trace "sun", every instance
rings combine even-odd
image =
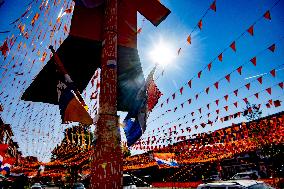
[[[176,51],[175,51],[173,46],[171,43],[167,42],[164,40],[161,39],[157,42],[159,43],[155,43],[152,49],[149,54],[152,61],[156,64],[158,64],[162,66],[163,67],[165,67],[172,63],[177,56]]]

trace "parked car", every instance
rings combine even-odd
[[[204,179],[204,182],[216,181],[220,181],[222,179],[218,176],[220,175],[212,175],[209,177]]]
[[[135,189],[137,188],[133,179],[131,175],[127,174],[123,174],[123,189]]]
[[[246,171],[248,172],[243,172],[235,174],[231,179],[234,180],[247,179],[251,179],[255,180],[259,178],[260,178],[257,171]]]
[[[36,183],[32,185],[31,188],[32,189],[43,189],[43,188],[40,183]]]
[[[73,189],[85,189],[85,186],[81,183],[76,183],[73,185]]]
[[[262,181],[250,180],[229,180],[227,181],[223,181],[208,183],[204,184],[200,184],[197,188],[198,189],[273,189],[273,188]]]

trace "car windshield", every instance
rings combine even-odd
[[[234,176],[233,177],[234,179],[247,178],[251,178],[252,174],[243,173],[241,174],[237,174]]]
[[[81,183],[76,183],[75,182],[74,187],[83,187],[85,186]]]

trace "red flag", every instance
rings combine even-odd
[[[252,62],[255,67],[256,65],[256,57],[253,57],[250,61]]]
[[[259,93],[257,93],[255,94],[254,95],[258,100],[259,96]]]
[[[264,16],[264,18],[268,19],[266,20],[271,20],[270,10],[269,12],[269,10],[265,12],[263,16]]]
[[[184,105],[184,104],[183,102],[181,105],[182,109]]]
[[[9,52],[9,49],[8,44],[6,39],[1,47],[0,45],[0,50],[3,56],[6,57],[7,56],[7,52]]]
[[[198,109],[200,114],[201,114],[201,108]]]
[[[196,94],[195,98],[196,96],[196,101],[198,98],[198,94]]]
[[[218,55],[218,58],[221,63],[223,59],[223,57],[222,53]]]
[[[274,45],[273,43],[270,47],[267,48],[272,52],[274,52],[276,47],[275,43]]]
[[[262,77],[260,77],[256,79],[258,80],[261,85],[262,83]]]
[[[201,76],[202,71],[201,70],[198,74],[198,78],[202,77]]]
[[[216,114],[219,114],[219,110],[220,109],[216,110]]]
[[[188,100],[188,104],[191,104],[191,101],[193,100],[189,99]]]
[[[155,83],[154,79],[152,77],[148,84],[147,88],[147,92],[148,100],[147,98],[148,111],[151,112],[152,110],[158,102],[159,98],[163,95],[162,94],[159,89]]]
[[[246,98],[244,98],[243,101],[247,104],[248,103],[248,99]]]
[[[194,112],[191,112],[191,115],[194,116]]]
[[[209,89],[209,87],[207,87],[205,91],[208,95]]]
[[[230,45],[231,49],[235,52],[236,52],[236,45],[234,40]]]
[[[248,90],[250,89],[250,83],[249,83],[245,85]]]
[[[269,101],[268,101],[270,105],[273,105],[273,102],[271,98]]]
[[[219,102],[219,100],[215,100],[216,105],[218,106]]]
[[[276,70],[274,69],[270,71],[270,73],[274,78],[276,75]]]
[[[172,94],[172,98],[175,99],[175,94],[176,93]]]
[[[225,95],[224,97],[227,102],[228,100],[228,95]]]
[[[214,11],[215,13],[216,11],[216,0],[214,0],[210,6],[210,9]]]
[[[215,84],[214,82],[214,86],[217,88],[215,89],[218,89],[219,83],[220,82],[216,82]]]
[[[202,28],[202,21],[201,19],[198,23],[198,26],[201,31]]]
[[[229,83],[230,81],[230,74],[226,75],[225,77]]]
[[[234,91],[235,96],[238,96],[238,89]]]
[[[187,41],[190,45],[191,43],[191,36],[190,34],[187,38]]]
[[[208,65],[208,69],[210,72],[212,65],[212,63],[209,63]]]
[[[167,103],[168,105],[169,99],[168,97],[166,101]]]
[[[278,84],[280,88],[281,87],[283,90],[283,82],[282,82]]]
[[[252,26],[254,25],[250,26],[247,30],[250,34],[252,37],[254,34],[254,26]]]
[[[210,104],[207,104],[208,111],[210,108]]]
[[[242,66],[238,67],[240,68],[237,68],[238,73],[241,75],[242,73]]]
[[[228,110],[228,106],[225,106],[224,108],[227,112]]]
[[[274,102],[274,106],[277,107],[281,106],[281,101],[279,100],[275,100]]]
[[[192,85],[192,80],[188,81],[188,85],[191,89]]]
[[[266,90],[271,96],[271,91],[272,93],[271,88],[272,87],[266,89]]]
[[[181,87],[180,89],[180,93],[182,96],[183,91],[183,87]]]
[[[238,103],[236,101],[234,104],[236,108],[238,107]]]

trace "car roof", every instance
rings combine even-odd
[[[204,184],[203,186],[216,186],[227,185],[225,186],[240,185],[246,187],[248,187],[259,183],[263,183],[262,181],[250,180],[229,180],[227,181],[221,181],[209,183]]]
[[[245,171],[247,172],[242,172],[236,174],[249,174],[256,173],[256,171]]]

